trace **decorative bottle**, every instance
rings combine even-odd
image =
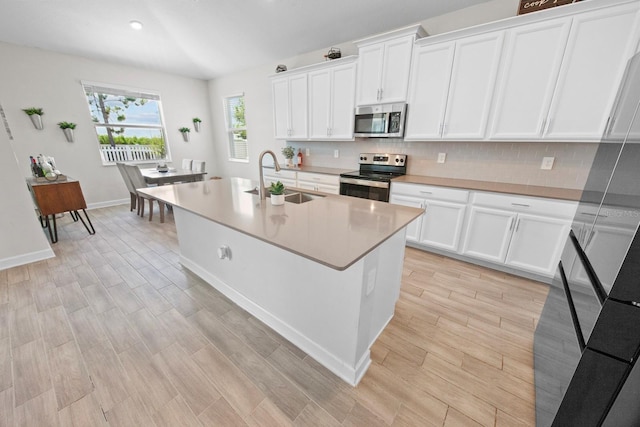
[[[303,155],[300,148],[298,150],[297,156],[298,162],[298,167],[301,167],[303,163]]]

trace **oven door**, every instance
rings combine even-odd
[[[364,179],[341,177],[340,180],[340,194],[355,197],[386,202],[389,202],[389,197],[390,187],[388,182],[372,181]]]

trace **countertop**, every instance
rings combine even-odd
[[[218,180],[210,180],[140,189],[139,192],[163,201],[235,230],[279,247],[337,270],[346,269],[422,214],[424,210],[346,196],[322,194],[326,196],[299,205],[288,202],[281,206],[272,206],[269,199],[261,203],[258,196],[244,192],[256,187],[257,182],[241,178],[227,178]],[[315,193],[307,190],[300,190],[306,193]],[[215,250],[215,248],[203,248],[203,250]]]
[[[462,179],[445,178],[414,175],[406,175],[393,179],[392,182],[397,183],[401,182],[463,189],[504,193],[573,201],[579,201],[582,194],[582,190],[540,186],[506,183],[481,181]]]

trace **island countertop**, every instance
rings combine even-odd
[[[229,178],[139,189],[140,192],[235,230],[279,247],[337,270],[346,269],[422,214],[424,210],[352,197],[325,194],[320,198],[301,204],[287,202],[280,206],[273,206],[269,199],[260,203],[259,196],[245,192],[255,188],[257,182],[241,178]],[[315,193],[307,190],[299,190],[305,193]]]

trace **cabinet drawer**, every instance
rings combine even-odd
[[[391,190],[392,194],[399,194],[422,198],[436,199],[441,200],[463,203],[467,203],[469,196],[469,191],[443,187],[419,185],[407,183],[392,183]]]
[[[298,172],[298,181],[304,181],[318,184],[339,185],[339,176],[326,174],[305,172]]]
[[[291,170],[281,169],[280,171],[276,171],[275,169],[268,168],[264,168],[263,171],[264,176],[267,177],[267,176],[276,178],[281,179],[287,179],[296,180],[296,172],[295,170]]]
[[[561,218],[572,218],[576,212],[577,202],[554,200],[524,196],[479,192],[474,192],[472,199],[472,204],[517,212],[542,214],[542,215]]]

